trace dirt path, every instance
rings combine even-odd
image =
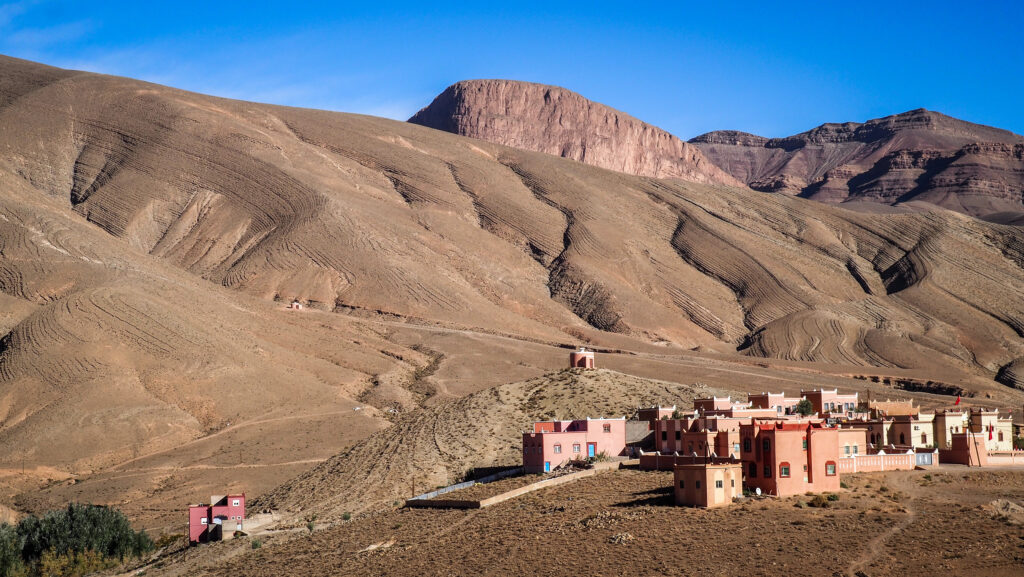
[[[846,577],[867,577],[866,569],[875,561],[884,554],[885,544],[891,539],[903,532],[914,523],[917,517],[917,512],[914,505],[916,487],[912,486],[914,482],[905,475],[897,475],[886,478],[886,483],[898,488],[907,496],[907,500],[902,503],[908,515],[900,523],[877,536],[865,544],[863,553],[848,566],[845,573]]]

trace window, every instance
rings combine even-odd
[[[681,431],[675,431],[675,440],[681,440]]]
[[[697,480],[696,483],[696,488],[699,489],[701,488],[701,481]]]
[[[825,471],[827,476],[836,476],[836,465],[833,461],[826,462]]]
[[[734,450],[733,448],[734,453],[739,453],[740,451],[740,445],[739,443],[735,443],[734,446]]]
[[[580,444],[577,443],[573,445],[573,453],[580,453],[581,448]]]
[[[735,487],[735,479],[731,479],[731,487]]]
[[[560,444],[556,444],[553,446],[553,450],[554,454],[561,454],[562,450],[562,448]]]
[[[770,440],[768,439],[764,439],[762,445],[763,451],[766,453],[770,452]]]
[[[661,436],[662,441],[667,441],[667,431],[662,431]]]
[[[240,506],[240,500],[238,499],[233,499],[232,504],[232,506],[236,506],[234,507]]]
[[[718,489],[724,488],[724,484],[722,480],[716,480],[715,483],[715,488]]]
[[[803,472],[807,472],[808,468],[806,464],[804,464],[803,467]]]
[[[751,450],[751,439],[749,438],[745,438],[743,442],[743,451],[748,452],[752,451]]]
[[[208,523],[208,518],[206,517],[202,517],[201,520],[201,525],[207,525]]]
[[[921,438],[922,445],[923,444],[927,444],[928,440],[927,441],[928,437],[927,433],[922,433]]]
[[[844,445],[844,453],[845,455],[849,455],[850,453],[850,446],[848,445]]]
[[[1003,432],[1001,430],[998,434],[998,441],[1001,442],[1004,440]]]
[[[679,488],[685,488],[685,482],[684,480],[680,480],[679,483]]]
[[[780,463],[779,476],[786,478],[790,477],[790,467],[789,463]]]
[[[757,469],[756,467],[756,463],[752,462],[750,462],[748,468],[748,476],[752,478],[756,478]]]
[[[766,464],[765,466],[764,464],[764,477],[766,478],[770,478],[771,476],[771,466]]]
[[[858,445],[853,445],[852,449],[852,453],[855,455],[857,455],[859,450]]]
[[[603,424],[603,432],[606,433],[610,433],[611,431],[611,425],[609,424]]]
[[[802,439],[802,449],[806,451],[808,447],[807,440],[806,436],[805,438],[804,436]]]

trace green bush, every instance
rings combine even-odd
[[[351,520],[352,516],[350,512],[346,512],[342,515],[342,519],[345,521],[347,521]]]
[[[17,532],[17,527],[4,523],[0,525],[0,576],[17,575],[24,573],[24,566],[21,553],[21,539]]]
[[[120,511],[102,506],[73,503],[62,509],[49,512],[41,517],[31,516],[25,518],[15,526],[0,523],[0,576],[11,576],[31,574],[50,575],[82,575],[111,567],[131,556],[139,556],[153,550],[155,544],[144,531],[134,532],[128,520]]]
[[[840,497],[840,495],[835,493],[830,493],[826,495],[826,497],[827,501],[834,502],[839,501]]]
[[[262,545],[262,543],[259,539],[255,539],[251,541],[251,547],[253,550],[260,549]]]

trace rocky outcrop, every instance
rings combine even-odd
[[[893,205],[922,201],[960,212],[1005,223],[1019,222],[1024,216],[1024,137],[999,129],[970,123],[935,112],[920,109],[863,123],[825,124],[804,133],[785,138],[770,139],[735,131],[721,131],[704,134],[689,141],[704,152],[708,159],[755,190],[788,193],[830,203],[865,201]]]
[[[743,185],[706,159],[699,149],[660,129],[607,106],[594,102],[564,88],[507,80],[470,80],[456,83],[445,90],[428,106],[410,118],[409,122],[461,135],[522,149],[542,152],[625,173],[661,178],[674,178],[693,182]]]

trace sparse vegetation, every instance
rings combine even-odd
[[[809,503],[809,506],[817,508],[825,508],[829,507],[829,501],[823,494],[818,494],[813,497]]]
[[[350,512],[346,512],[342,515],[342,519],[345,521],[347,521],[351,520],[352,516]]]
[[[255,550],[261,548],[262,544],[261,540],[257,539],[255,539],[251,541],[251,549]]]
[[[794,407],[794,412],[799,415],[808,416],[814,414],[814,409],[812,403],[808,399],[804,398],[799,401]]]
[[[16,525],[0,524],[0,575],[9,576],[32,575],[47,575],[74,576],[88,574],[115,566],[128,557],[137,557],[154,549],[154,543],[144,531],[135,532],[126,517],[119,511],[105,507],[85,504],[69,504],[67,508],[50,512],[41,517],[28,516]]]

